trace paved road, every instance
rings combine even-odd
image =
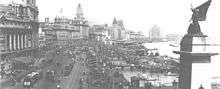
[[[41,66],[42,69],[41,69],[43,72],[43,77],[37,84],[36,83],[32,89],[56,89],[56,83],[47,79],[46,76],[46,74],[45,74],[47,70],[53,70],[57,68],[59,68],[56,70],[60,70],[63,68],[56,67],[53,65],[57,62],[60,62],[64,66],[69,63],[71,63],[68,61],[73,59],[68,58],[66,55],[60,54],[59,55],[55,54],[54,50],[47,52],[45,58],[47,60],[48,60],[52,59],[53,61],[48,64],[49,63],[39,63],[35,65]],[[3,89],[26,89],[28,88],[24,88],[22,82],[20,83],[16,83],[16,85],[14,86],[9,86],[8,82],[11,82],[6,80],[5,81],[1,81],[0,83],[1,87],[0,88]]]
[[[73,60],[69,58],[68,57],[67,55],[59,54],[60,55],[55,54],[53,58],[54,58],[53,64],[54,63],[53,65],[49,67],[44,69],[44,73],[48,70],[53,70],[57,71],[58,74],[56,75],[60,75],[61,72],[64,66],[70,63],[70,60]],[[56,83],[56,82],[49,80],[45,77],[46,74],[44,74],[44,78],[41,80],[37,88],[35,89],[56,89],[57,84]],[[62,63],[62,67],[56,66],[54,66],[54,64],[57,65],[55,64],[59,62],[61,65]]]
[[[69,77],[65,78],[67,79],[61,83],[61,85],[62,89],[79,89],[79,82],[82,72],[83,67],[82,66],[80,63],[76,62],[71,73]]]

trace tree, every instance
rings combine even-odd
[[[161,55],[157,52],[156,51],[155,56],[159,56]]]

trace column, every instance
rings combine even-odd
[[[26,39],[25,34],[23,34],[23,47],[26,48],[26,45],[25,47],[26,42],[25,37]]]
[[[29,39],[30,35],[28,33],[26,36],[27,44],[28,49],[30,47],[30,43]]]
[[[10,39],[11,43],[10,41],[11,47],[12,52],[14,49],[14,38],[13,34],[10,34]]]
[[[192,66],[192,61],[190,56],[189,55],[181,54],[180,57],[180,63],[181,67],[180,68],[181,72],[180,70],[179,87],[181,89],[191,89],[191,80]]]
[[[14,49],[17,50],[18,50],[18,45],[17,42],[18,44],[18,39],[17,34],[14,34]]]
[[[17,49],[20,50],[20,34],[17,34]]]
[[[23,34],[21,34],[20,36],[21,42],[20,40],[21,45],[20,43],[20,48],[23,49]]]
[[[22,42],[21,44],[22,38],[20,33],[19,35],[19,47],[21,51],[22,49],[22,44],[21,46]]]
[[[27,48],[27,37],[25,33],[24,36],[24,47]]]
[[[17,50],[16,47],[16,34],[14,34],[13,37],[13,47],[14,45],[13,49],[16,50]]]
[[[22,44],[24,50],[25,48],[25,34],[22,34],[23,39],[22,37],[23,41],[23,46]]]
[[[10,46],[10,33],[8,33],[7,36],[7,50],[10,51],[11,51]]]
[[[9,33],[9,50],[12,51],[13,50],[12,47],[12,35],[13,34]]]

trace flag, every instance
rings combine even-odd
[[[193,10],[193,14],[192,19],[195,20],[195,19],[199,21],[205,21],[206,19],[206,14],[211,2],[211,0],[209,0],[203,4],[199,6],[194,9]]]

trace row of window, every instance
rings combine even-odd
[[[31,25],[27,23],[14,22],[4,21],[0,21],[0,24],[4,26],[9,25],[16,26],[25,27],[23,28],[27,27],[31,28]]]

